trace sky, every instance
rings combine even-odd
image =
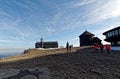
[[[60,47],[61,46],[65,46],[67,41],[74,46],[79,46],[79,35],[80,35],[86,30],[94,34],[102,40],[104,40],[106,36],[103,36],[103,32],[104,32],[110,29],[120,26],[120,0],[0,0],[0,51],[2,52],[19,51],[21,50],[30,48],[34,48],[35,46],[36,41],[40,41],[41,36],[42,37],[44,41],[58,41]],[[105,41],[102,42],[105,43]]]

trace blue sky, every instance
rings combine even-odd
[[[86,30],[87,30],[103,40],[105,37],[101,34],[105,31],[118,26],[120,25],[120,0],[0,0],[0,49],[1,51],[20,50],[28,48],[34,48],[34,44],[35,42],[40,40],[41,37],[43,37],[44,41],[57,41],[59,42],[59,46],[65,46],[66,42],[69,41],[69,43],[74,45],[75,46],[79,46],[79,40],[78,36],[84,32]]]

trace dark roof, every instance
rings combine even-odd
[[[49,42],[44,42],[44,44],[58,44],[58,42],[56,41],[53,41]]]
[[[93,36],[95,35],[87,31],[86,31],[79,36],[79,37],[81,36],[88,35]]]
[[[52,41],[48,42],[42,42],[45,44],[57,44],[59,42],[55,41]],[[35,42],[38,43],[42,43],[40,42]]]
[[[104,35],[109,32],[117,29],[120,29],[120,26],[117,27],[112,29],[111,29],[103,33],[103,35]]]
[[[92,39],[94,40],[98,40],[101,41],[101,39],[97,37],[93,37]]]

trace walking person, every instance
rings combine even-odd
[[[100,45],[101,53],[103,53],[104,44],[103,46],[102,42]]]
[[[110,45],[106,44],[106,50],[108,55],[110,52],[110,48],[111,50]]]
[[[95,51],[96,53],[98,49],[98,45],[96,43],[94,46]]]
[[[70,51],[70,53],[72,49],[72,45],[69,46]]]

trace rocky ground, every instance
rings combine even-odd
[[[101,53],[99,49],[98,52],[94,52],[94,50],[92,47],[89,47],[85,48],[74,48],[73,47],[72,52],[66,52],[66,50],[65,49],[52,51],[46,51],[42,52],[42,54],[39,52],[40,50],[34,50],[34,53],[33,50],[32,50],[21,56],[13,57],[5,59],[1,59],[0,62],[0,79],[3,79],[3,77],[7,79],[16,79],[16,78],[9,78],[21,74],[21,69],[23,71],[25,71],[22,73],[27,73],[26,72],[25,70],[30,73],[36,72],[37,73],[36,69],[38,69],[40,73],[41,72],[42,72],[39,76],[43,76],[43,78],[39,77],[39,79],[120,79],[120,51],[111,51],[110,55],[109,53],[108,55],[104,50],[104,53]],[[30,78],[33,79],[37,79],[37,77],[32,74],[28,74],[21,79],[26,79]],[[9,75],[6,74],[12,73],[13,71],[13,74]],[[35,51],[36,51],[38,52],[36,53]],[[29,56],[29,57],[26,56],[30,55]],[[41,74],[43,73],[44,74],[42,75]],[[20,79],[18,77],[17,79]],[[32,70],[29,69],[34,69]],[[32,77],[29,76],[34,76]],[[29,53],[30,52],[32,53]],[[21,57],[23,58],[20,58]],[[10,70],[11,69],[13,70]],[[25,74],[22,74],[23,75]]]

